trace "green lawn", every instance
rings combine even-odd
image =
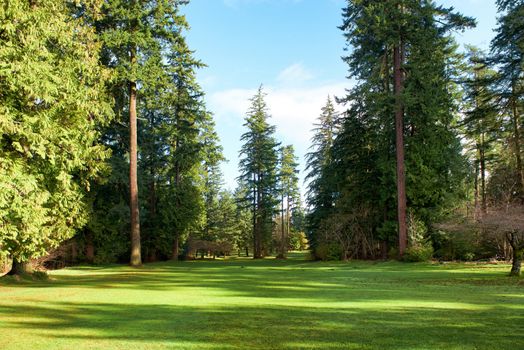
[[[305,262],[297,255],[286,261],[267,260],[259,261],[244,260],[202,261],[149,264],[138,270],[124,266],[78,267],[51,272],[49,281],[15,281],[9,278],[0,279],[0,349],[260,349],[524,349],[524,280],[506,277],[509,265],[417,264],[357,262],[343,263]]]

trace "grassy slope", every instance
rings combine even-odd
[[[350,263],[314,263],[291,259],[287,261],[263,260],[202,261],[150,264],[139,270],[123,266],[71,268],[51,273],[52,280],[16,282],[7,278],[0,280],[0,349],[229,349],[520,349],[524,349],[524,280],[507,278],[508,265],[444,265],[354,262]]]

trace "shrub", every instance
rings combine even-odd
[[[408,247],[405,252],[402,260],[406,262],[420,262],[427,261],[431,259],[433,254],[433,248],[430,243],[422,243],[424,244],[419,244]]]
[[[316,248],[314,253],[315,253],[316,258],[323,261],[340,260],[342,256],[342,249],[339,244],[332,242],[330,243],[320,243]]]

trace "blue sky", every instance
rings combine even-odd
[[[207,95],[206,100],[208,108],[214,113],[225,156],[229,161],[222,166],[226,187],[234,190],[236,183],[241,134],[245,132],[242,119],[249,105],[248,99],[253,95],[260,84],[264,85],[271,116],[270,122],[277,126],[277,138],[284,144],[294,144],[302,171],[304,164],[304,156],[308,150],[312,127],[328,95],[342,96],[345,88],[351,88],[351,82],[345,78],[347,71],[345,64],[340,60],[345,45],[342,33],[337,27],[341,24],[341,10],[345,4],[345,0],[193,0],[183,10],[191,27],[187,37],[188,45],[196,51],[195,56],[208,65],[198,73],[199,81]],[[437,0],[439,4],[453,7],[464,14],[476,18],[478,22],[477,28],[463,33],[456,33],[456,39],[461,44],[471,44],[487,49],[496,23],[496,14],[495,0]]]

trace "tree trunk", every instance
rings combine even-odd
[[[137,171],[137,112],[136,105],[137,99],[136,90],[137,90],[135,81],[129,81],[129,107],[130,129],[130,143],[129,147],[130,157],[130,180],[130,193],[131,239],[131,249],[130,266],[138,266],[142,265],[141,252],[140,229],[139,214],[138,192]],[[132,47],[130,54],[130,62],[133,67],[136,63],[136,48]]]
[[[175,235],[175,237],[172,250],[172,255],[171,260],[178,260],[179,254],[179,236],[177,235]]]
[[[481,184],[481,213],[483,217],[487,214],[487,207],[486,184],[486,170],[485,147],[485,137],[483,132],[481,135],[480,162],[480,166]]]
[[[33,269],[31,264],[29,263],[31,262],[22,262],[18,261],[15,257],[14,259],[13,257],[11,270],[8,273],[8,275],[16,275],[31,274],[33,273]]]
[[[394,76],[395,98],[395,118],[396,140],[397,181],[397,206],[399,245],[399,255],[401,258],[404,254],[407,246],[407,234],[406,215],[407,207],[406,200],[405,177],[404,150],[404,144],[403,125],[404,109],[402,99],[403,84],[402,73],[402,63],[401,44],[394,46]]]
[[[475,169],[474,190],[474,219],[479,221],[480,217],[480,207],[479,202],[480,204],[479,196],[480,198],[479,183],[480,171],[479,167],[479,163],[478,158],[475,164]],[[477,145],[477,155],[479,159],[480,157],[480,147],[481,146]]]
[[[512,101],[512,119],[514,130],[514,134],[515,156],[516,160],[517,170],[519,174],[520,182],[520,195],[524,197],[524,170],[522,167],[521,151],[520,138],[520,126],[518,110],[517,103],[515,95],[515,88],[513,85],[512,90],[513,94]]]
[[[280,250],[279,255],[276,257],[280,259],[285,259],[285,243],[284,245],[285,239],[285,229],[284,210],[284,195],[282,195],[281,198],[281,233]]]
[[[506,238],[512,249],[512,268],[510,272],[510,276],[521,276],[521,267],[522,261],[524,254],[524,242],[521,236],[516,232],[511,232],[506,234]]]
[[[511,272],[510,271],[510,276],[520,276],[521,274],[522,253],[522,251],[518,252],[520,251],[513,250],[513,258]]]
[[[86,228],[86,252],[85,250],[86,257],[86,261],[90,264],[94,262],[94,251],[93,236],[93,232]]]

